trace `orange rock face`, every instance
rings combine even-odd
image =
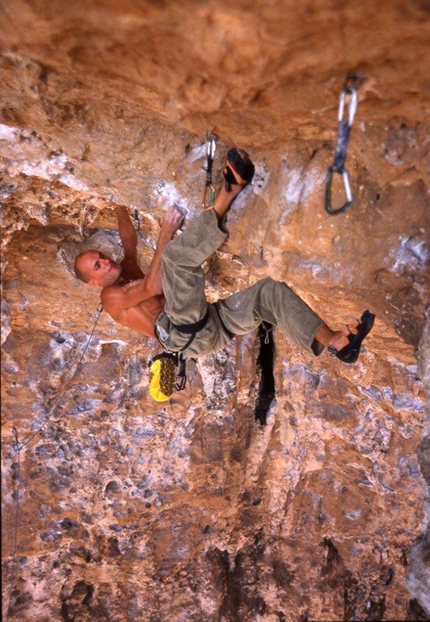
[[[430,474],[426,400],[429,383],[428,274],[429,6],[424,0],[342,2],[313,0],[191,1],[184,4],[161,0],[2,1],[0,144],[3,217],[2,375],[3,617],[11,621],[290,622],[348,620],[426,620],[430,614],[427,521],[424,508]],[[164,405],[149,399],[147,360],[160,349],[156,342],[120,326],[99,309],[99,292],[74,279],[73,259],[81,249],[96,247],[115,257],[119,254],[114,205],[126,205],[140,230],[139,255],[143,269],[148,268],[165,209],[173,202],[186,209],[188,222],[200,213],[206,175],[206,131],[217,134],[213,182],[218,186],[225,154],[232,145],[246,148],[257,167],[253,182],[236,200],[228,216],[230,238],[205,266],[210,300],[224,297],[267,276],[288,282],[333,328],[372,310],[377,319],[357,364],[348,367],[326,353],[315,359],[273,332],[275,399],[263,401],[258,334],[236,338],[224,351],[188,365],[188,387]],[[358,101],[345,160],[354,201],[346,213],[330,216],[324,204],[327,169],[333,162],[337,139],[339,98],[347,75],[355,76]],[[341,175],[333,174],[332,201],[336,209],[346,201]]]

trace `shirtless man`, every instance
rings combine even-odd
[[[102,287],[101,300],[104,309],[119,323],[152,338],[156,336],[165,350],[183,352],[186,358],[203,356],[224,347],[234,336],[251,332],[264,320],[275,325],[293,341],[315,355],[319,355],[325,347],[344,362],[353,363],[357,360],[361,343],[373,326],[374,315],[365,310],[360,322],[332,331],[287,285],[268,278],[258,282],[251,287],[213,305],[207,303],[204,293],[204,275],[201,265],[226,239],[225,216],[235,198],[252,178],[254,167],[246,153],[234,149],[229,151],[223,173],[225,180],[215,200],[212,210],[204,212],[188,226],[185,232],[173,239],[184,220],[184,215],[180,209],[174,206],[168,209],[162,224],[155,253],[147,275],[143,274],[137,263],[137,235],[125,207],[117,207],[119,233],[124,250],[124,258],[120,265],[96,250],[83,251],[75,260],[75,271],[78,277],[91,285]]]
[[[102,287],[101,296],[102,305],[115,321],[149,337],[155,338],[154,326],[156,318],[164,308],[165,302],[161,278],[161,265],[162,253],[184,221],[184,214],[177,207],[170,207],[167,211],[160,232],[155,253],[146,277],[137,262],[137,234],[125,206],[117,206],[118,229],[125,256],[120,264],[96,250],[87,250],[78,255],[75,260],[75,274],[82,280],[90,285]]]

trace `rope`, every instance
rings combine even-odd
[[[82,353],[72,375],[66,383],[55,404],[51,408],[47,417],[39,429],[35,432],[29,435],[23,442],[19,442],[17,427],[13,427],[13,433],[15,441],[14,449],[17,454],[17,466],[14,478],[18,481],[13,494],[15,505],[15,513],[13,527],[12,573],[6,613],[6,622],[9,618],[9,613],[11,605],[13,587],[16,583],[17,571],[18,531],[19,519],[19,502],[21,486],[20,487],[21,464],[21,451],[36,437],[52,418],[56,412],[70,384],[73,380],[82,366],[82,362],[87,351],[103,309],[101,305],[97,308],[98,313],[93,325],[92,330]]]
[[[20,442],[17,427],[12,428],[15,443],[13,449],[17,455],[17,467],[13,476],[17,483],[13,495],[15,505],[14,509],[12,559],[12,573],[8,598],[8,603],[5,615],[6,622],[9,618],[9,612],[11,607],[12,595],[13,590],[16,583],[17,575],[18,530],[19,523],[20,495],[21,488],[20,484],[21,474],[21,451],[35,439],[45,427],[57,411],[66,392],[82,366],[82,363],[92,339],[103,309],[101,303],[97,308],[97,315],[93,324],[91,332],[76,366],[71,376],[64,386],[54,405],[50,409],[46,418],[40,428]],[[154,250],[140,232],[140,222],[138,210],[135,208],[133,221],[137,224],[136,229],[141,238],[148,247]],[[123,247],[120,242],[120,249]],[[121,249],[118,257],[118,259],[121,253]]]
[[[70,384],[75,377],[82,365],[82,361],[85,355],[90,343],[94,333],[97,324],[101,314],[103,310],[103,306],[99,305],[98,310],[98,314],[95,321],[90,335],[86,344],[83,352],[80,358],[72,375],[66,383],[62,391],[59,396],[55,405],[51,409],[47,417],[39,429],[29,436],[29,438],[19,445],[19,450],[26,446],[29,443],[37,436],[50,420],[56,411]]]

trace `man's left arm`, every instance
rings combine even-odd
[[[116,207],[118,223],[118,229],[124,252],[124,257],[121,264],[129,276],[135,279],[143,278],[144,274],[140,268],[138,263],[137,252],[137,242],[138,244],[137,234],[130,217],[128,210],[125,206],[120,205]]]
[[[120,205],[116,207],[118,223],[118,229],[121,241],[124,251],[124,255],[127,259],[137,263],[137,234],[130,217],[128,210],[125,206]]]

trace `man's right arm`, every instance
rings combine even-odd
[[[182,210],[174,206],[170,206],[165,215],[160,232],[155,253],[152,261],[146,276],[146,280],[148,284],[148,288],[156,295],[163,294],[161,273],[162,255],[164,250],[183,223],[185,215]]]

